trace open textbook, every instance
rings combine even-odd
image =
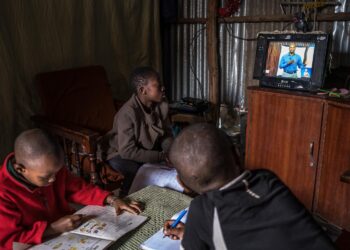
[[[75,212],[91,218],[84,222],[77,228],[67,233],[65,233],[57,237],[43,243],[30,248],[36,250],[43,250],[56,249],[54,250],[72,249],[101,250],[105,248],[128,232],[134,229],[147,220],[147,217],[139,215],[134,215],[125,211],[120,215],[117,216],[113,207],[105,206],[107,207],[97,206],[87,206]]]
[[[146,250],[178,250],[180,249],[181,241],[179,240],[173,240],[168,237],[164,237],[163,228],[161,228],[161,229],[147,240],[140,245],[141,249]],[[181,212],[181,211],[172,216],[170,220],[176,220]],[[186,222],[188,213],[186,213],[184,217],[180,221],[184,223]]]

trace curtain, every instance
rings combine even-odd
[[[103,65],[107,72],[115,99],[127,100],[131,93],[131,89],[128,85],[129,75],[133,68],[143,65],[149,65],[161,71],[161,67],[159,15],[159,0],[43,0],[5,0],[0,2],[0,115],[1,119],[0,128],[0,154],[2,158],[12,150],[15,137],[23,130],[33,127],[29,116],[40,112],[40,103],[33,83],[33,79],[36,73],[95,64]]]

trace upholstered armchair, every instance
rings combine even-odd
[[[108,189],[115,188],[120,185],[123,178],[122,174],[115,172],[102,161],[97,160],[96,155],[98,139],[112,128],[113,118],[121,103],[113,100],[111,91],[105,70],[102,66],[88,66],[86,67],[41,73],[35,76],[35,82],[39,95],[41,99],[43,114],[31,117],[38,127],[42,127],[57,136],[64,149],[66,165],[75,173],[90,180],[91,183],[98,184]]]

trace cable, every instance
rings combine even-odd
[[[193,47],[194,42],[202,33],[206,28],[205,26],[198,30],[197,30],[195,34],[192,38],[189,46],[192,51],[192,59],[190,63],[190,69],[200,89],[201,100],[202,98],[204,101],[204,91],[203,86],[200,80],[197,76],[193,63],[195,55],[195,50]],[[228,24],[225,20],[225,18],[223,18],[225,27],[229,35],[234,38],[241,40],[250,41],[255,41],[258,39],[256,38],[247,38],[241,37],[234,35],[228,27],[227,28]]]
[[[282,31],[283,31],[289,26],[295,22],[293,20],[292,22],[288,22],[284,27],[283,25]]]
[[[192,48],[194,42],[201,34],[206,28],[205,26],[198,30],[197,30],[195,34],[192,38],[189,46],[190,50],[192,49],[192,56],[191,54],[192,60],[190,62],[190,69],[195,78],[196,82],[197,82],[200,89],[201,100],[202,98],[204,101],[204,91],[203,86],[200,80],[197,76],[196,72],[194,68],[193,61],[195,55],[194,51],[195,52],[194,48]]]
[[[226,18],[222,18],[224,21],[223,25],[224,24],[227,31],[230,36],[237,39],[247,41],[254,41],[258,39],[256,38],[246,38],[237,36],[232,33],[234,32],[230,32],[232,31],[227,27],[228,25],[228,24],[225,19]]]
[[[192,56],[191,54],[192,59],[190,63],[190,69],[200,89],[201,100],[202,98],[204,101],[204,91],[203,86],[201,82],[196,73],[195,67],[194,67],[193,63],[195,55],[195,49],[193,48],[194,42],[202,33],[206,28],[205,26],[198,30],[197,30],[195,34],[192,38],[189,46],[191,50],[192,48]],[[258,39],[256,38],[245,38],[233,35],[230,29],[227,27],[228,23],[224,21],[226,20],[223,17],[225,28],[227,29],[228,33],[230,36],[240,40],[251,41],[255,41]]]

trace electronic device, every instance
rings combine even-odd
[[[169,104],[169,107],[173,109],[180,111],[178,112],[195,113],[199,113],[206,112],[209,108],[209,102],[206,101],[201,99],[190,97],[184,97],[180,101]]]
[[[324,81],[326,68],[328,60],[328,52],[330,39],[328,34],[322,32],[302,33],[281,33],[283,32],[269,33],[263,32],[258,34],[256,54],[253,77],[260,80],[260,86],[285,89],[306,91],[315,90],[322,87]]]

